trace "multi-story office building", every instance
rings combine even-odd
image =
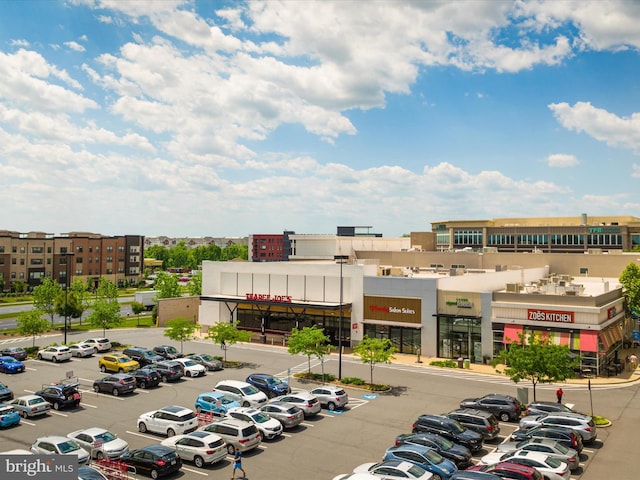
[[[117,285],[136,284],[142,280],[144,248],[144,237],[137,235],[111,236],[81,232],[72,232],[57,236],[49,233],[39,232],[22,233],[11,231],[0,231],[0,277],[4,291],[9,291],[13,282],[24,282],[31,288],[40,284],[44,278],[50,278],[64,285],[73,278],[79,278],[85,281],[92,280],[96,284],[101,277],[105,278]]]

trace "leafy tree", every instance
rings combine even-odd
[[[54,327],[54,320],[56,299],[63,290],[59,283],[54,281],[50,278],[45,278],[40,285],[36,286],[33,291],[34,303],[34,308],[43,312],[49,315],[51,326]]]
[[[200,296],[202,293],[202,273],[201,271],[192,276],[187,286],[188,292],[189,290],[190,295],[195,296]]]
[[[630,263],[625,268],[619,278],[620,282],[623,286],[623,294],[626,300],[627,306],[633,315],[637,316],[640,312],[640,267],[634,263]]]
[[[155,288],[157,292],[156,297],[157,299],[168,298],[176,298],[181,296],[181,290],[176,276],[165,272],[160,272],[156,279]]]
[[[371,338],[365,335],[362,341],[361,341],[353,348],[353,354],[361,359],[362,363],[370,364],[370,385],[372,389],[374,388],[373,377],[374,368],[376,364],[381,363],[390,364],[395,357],[393,355],[397,350],[392,344],[390,340],[386,338],[382,339],[376,338]]]
[[[114,283],[102,277],[99,282],[92,311],[88,318],[89,321],[92,325],[103,329],[103,336],[106,329],[119,325],[121,323],[120,306],[118,299],[118,289]]]
[[[330,353],[331,346],[329,343],[329,337],[325,335],[323,330],[314,325],[310,327],[305,327],[301,329],[293,328],[290,336],[288,340],[288,350],[291,355],[302,354],[308,356],[308,373],[311,374],[311,368],[310,364],[311,356],[315,356],[323,363],[324,356]]]
[[[139,302],[135,302],[135,301],[131,303],[131,307],[132,311],[136,316],[137,314],[137,326],[141,325],[140,324],[140,313],[144,312],[146,310],[146,306]]]
[[[26,293],[28,290],[28,284],[25,282],[18,280],[11,282],[11,290],[16,293]]]
[[[86,307],[83,304],[81,299],[76,292],[70,289],[66,294],[64,290],[60,291],[55,300],[55,313],[66,318],[80,318]]]
[[[33,309],[28,311],[20,312],[17,317],[18,329],[20,334],[26,336],[33,336],[33,346],[35,346],[35,337],[40,335],[45,332],[50,328],[49,322],[46,318],[42,318],[43,311],[37,309]]]
[[[232,345],[238,342],[249,342],[253,334],[249,331],[237,329],[238,323],[236,320],[235,322],[220,322],[209,328],[207,338],[210,339],[216,343],[220,344],[224,352],[224,360],[227,361],[227,349]]]
[[[579,357],[572,357],[569,346],[553,344],[548,336],[543,337],[533,332],[526,333],[518,333],[519,339],[508,345],[493,361],[494,368],[499,373],[504,373],[516,383],[526,379],[532,383],[534,401],[536,401],[536,386],[540,383],[551,383],[564,381],[574,376],[574,372],[579,366]]]
[[[196,326],[192,319],[179,317],[168,321],[166,325],[169,327],[165,330],[164,335],[175,341],[180,341],[181,348],[180,350],[181,354],[183,350],[183,342],[188,341],[193,339]]]

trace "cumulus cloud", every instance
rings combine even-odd
[[[548,166],[557,168],[561,168],[572,167],[578,165],[579,163],[578,159],[574,155],[566,154],[551,154],[546,159]]]

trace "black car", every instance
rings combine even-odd
[[[491,394],[481,397],[464,399],[460,404],[460,408],[471,408],[488,411],[496,416],[500,420],[504,422],[511,421],[516,421],[520,419],[523,409],[521,402],[512,396],[497,394]]]
[[[58,410],[62,408],[77,408],[81,401],[81,395],[78,389],[79,385],[78,383],[71,383],[69,384],[57,384],[45,386],[40,390],[36,391],[35,394],[44,398],[51,405],[53,409]]]
[[[481,434],[485,440],[495,440],[500,432],[499,422],[493,414],[487,411],[467,408],[453,410],[446,415],[446,416],[458,421],[464,426]]]
[[[409,434],[402,434],[395,438],[395,445],[408,444],[423,446],[431,448],[436,451],[445,458],[455,463],[458,468],[462,469],[466,468],[472,464],[472,455],[470,450],[466,447],[455,443],[439,435],[432,433],[413,433]]]
[[[273,375],[259,373],[255,373],[250,375],[246,378],[246,382],[254,386],[266,394],[268,398],[273,398],[277,396],[283,395],[291,392],[289,385]]]
[[[15,347],[7,347],[3,348],[0,352],[0,356],[10,356],[18,360],[22,361],[27,359],[27,353],[22,347],[18,347],[14,346]]]
[[[148,368],[154,369],[160,376],[162,382],[173,382],[179,380],[183,375],[183,370],[181,364],[177,362],[169,360],[149,364]]]
[[[546,438],[558,441],[560,443],[566,447],[574,449],[579,453],[583,451],[583,441],[581,435],[566,427],[560,427],[540,426],[529,429],[516,429],[511,435],[511,440],[518,442],[532,438]]]
[[[9,401],[14,399],[14,395],[11,389],[7,386],[4,383],[0,382],[0,401]]]
[[[122,353],[127,356],[136,361],[142,366],[146,366],[150,364],[155,363],[159,361],[163,361],[165,358],[162,356],[149,349],[140,347],[131,347],[125,349]]]
[[[107,480],[107,477],[97,469],[89,466],[84,465],[78,467],[77,471],[78,479],[81,480]]]
[[[164,358],[170,360],[177,358],[183,357],[183,354],[177,351],[175,347],[167,345],[154,346],[153,351]]]
[[[157,370],[152,368],[147,367],[143,367],[128,373],[135,379],[137,387],[144,389],[157,386],[161,381],[160,375]]]
[[[179,471],[182,466],[182,462],[178,454],[172,449],[163,445],[155,444],[138,449],[129,450],[120,457],[120,460],[130,466],[134,467],[136,472],[148,475],[153,479]]]
[[[132,375],[123,373],[115,373],[94,381],[93,388],[96,393],[105,392],[110,393],[115,396],[133,392],[136,387],[136,380]]]
[[[482,435],[463,426],[457,421],[441,415],[421,415],[414,423],[412,429],[413,433],[425,432],[438,434],[452,441],[468,448],[473,452],[477,452],[482,449],[483,443],[483,439]]]

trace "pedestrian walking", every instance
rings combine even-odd
[[[564,393],[561,387],[557,389],[556,393],[557,399],[557,403],[561,404],[562,402],[563,395]]]
[[[240,470],[242,473],[242,477],[238,477],[246,480],[246,474],[243,468],[242,463],[242,454],[240,451],[236,450],[234,455],[233,470],[231,480],[235,479],[236,470]]]
[[[636,355],[635,354],[631,354],[630,357],[631,371],[635,371],[638,365],[638,359]]]

